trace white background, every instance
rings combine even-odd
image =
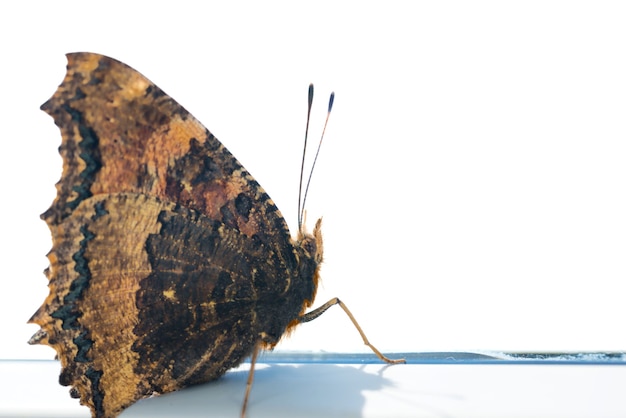
[[[52,349],[25,344],[38,327],[24,324],[46,297],[45,255],[51,245],[47,226],[37,218],[51,203],[60,174],[59,130],[38,107],[51,96],[65,74],[65,52],[94,51],[124,61],[148,77],[202,121],[238,158],[272,196],[294,231],[298,175],[308,82],[315,82],[317,95],[312,123],[313,137],[319,137],[330,90],[337,92],[336,103],[308,199],[309,223],[323,215],[326,259],[317,304],[337,295],[347,303],[371,339],[382,350],[413,351],[443,350],[626,350],[624,290],[626,238],[626,7],[620,2],[448,2],[339,2],[228,2],[226,7],[195,2],[43,2],[24,1],[0,4],[0,110],[1,262],[0,323],[2,332],[0,358],[52,358]],[[314,322],[302,326],[278,349],[346,351],[366,351],[345,315],[336,307]]]

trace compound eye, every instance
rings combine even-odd
[[[312,239],[307,239],[302,243],[302,247],[308,254],[312,256],[316,254],[317,250],[317,246],[314,240]]]

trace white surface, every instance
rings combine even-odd
[[[479,365],[408,364],[388,367],[376,364],[356,365],[313,364],[261,364],[256,373],[249,408],[249,418],[272,417],[401,417],[491,418],[522,417],[569,418],[586,417],[605,418],[626,416],[626,402],[623,393],[626,382],[626,366],[590,365]],[[68,390],[57,384],[59,364],[51,362],[0,362],[0,417],[74,418],[90,416],[88,409],[69,397]],[[247,369],[245,365],[215,382],[186,389],[175,393],[140,401],[123,413],[120,418],[167,417],[238,417],[245,388]]]
[[[64,77],[66,52],[91,51],[110,55],[136,68],[177,100],[217,135],[266,189],[293,228],[308,82],[317,84],[312,138],[319,136],[329,91],[336,90],[335,106],[309,197],[309,221],[324,216],[325,258],[317,306],[336,295],[346,302],[370,338],[381,350],[414,351],[490,350],[525,351],[626,350],[626,333],[622,332],[626,309],[621,291],[626,275],[626,8],[626,1],[318,1],[152,2],[18,1],[0,1],[0,115],[3,124],[0,145],[0,212],[2,284],[0,295],[1,358],[53,358],[52,350],[24,344],[38,327],[24,324],[48,294],[43,270],[50,245],[49,231],[38,216],[50,206],[60,174],[59,133],[51,118],[38,109]],[[343,351],[367,351],[343,314],[336,309],[301,327],[277,349]]]

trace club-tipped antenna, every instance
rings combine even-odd
[[[323,129],[318,145],[314,159],[311,168],[307,182],[302,202],[302,206],[301,211],[299,209],[299,229],[300,231],[301,223],[303,218],[305,205],[311,180],[315,166],[316,162],[318,158],[325,132],[328,122],[334,101],[335,92],[332,92],[329,99],[328,111],[326,117]],[[308,118],[307,120],[307,128],[308,126]],[[300,188],[301,191],[301,185]]]
[[[303,205],[302,191],[303,179],[304,168],[306,152],[308,136],[310,117],[311,111],[314,92],[314,87],[312,83],[310,83],[308,91],[308,106],[307,113],[305,134],[301,165],[299,185],[298,202],[298,232],[302,231]]]

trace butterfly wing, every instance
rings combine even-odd
[[[68,54],[67,72],[63,82],[50,100],[42,105],[42,109],[51,115],[62,132],[63,141],[60,150],[63,160],[63,174],[57,186],[58,194],[50,209],[41,216],[50,224],[57,224],[68,215],[84,200],[94,195],[127,192],[145,194],[181,204],[237,229],[248,236],[254,236],[264,241],[289,240],[288,227],[277,208],[262,188],[223,145],[199,122],[181,106],[141,74],[121,62],[101,55],[89,53]]]
[[[48,272],[50,294],[30,321],[43,327],[30,341],[54,347],[62,364],[61,384],[73,386],[72,394],[92,409],[93,417],[112,417],[140,398],[216,378],[247,356],[261,337],[267,342],[278,340],[288,322],[302,310],[302,299],[313,300],[315,283],[310,280],[289,303],[281,303],[302,278],[303,265],[310,276],[317,267],[293,246],[285,221],[267,194],[217,139],[177,103],[139,73],[117,61],[94,53],[70,54],[66,78],[52,98],[41,107],[52,116],[62,132],[63,171],[52,206],[42,216],[52,231],[53,245]]]

